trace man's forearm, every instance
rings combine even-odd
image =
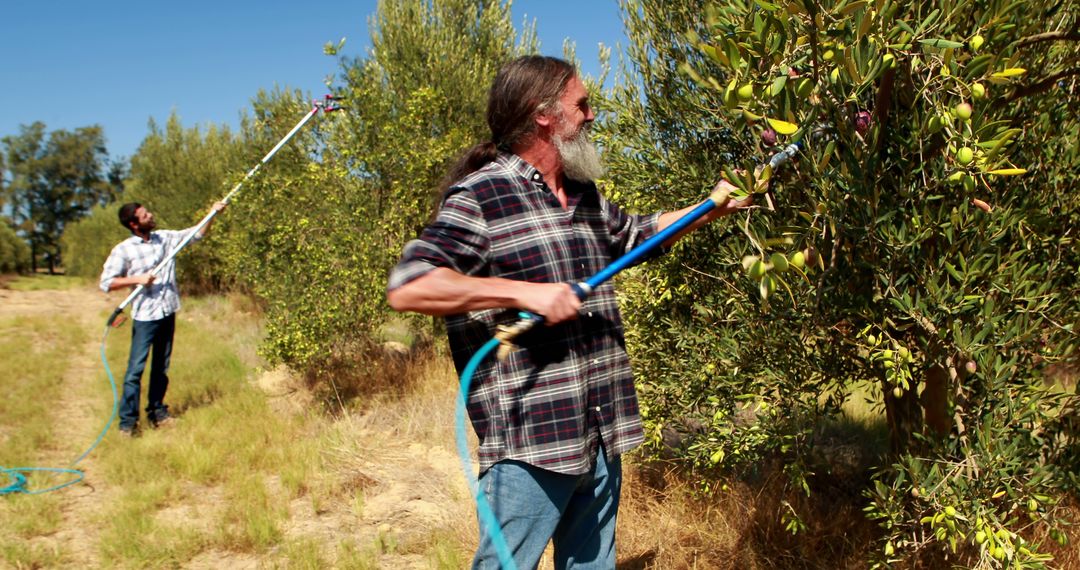
[[[724,214],[720,209],[714,209],[696,220],[684,229],[671,238],[664,242],[663,247],[671,247],[681,238]],[[704,202],[675,211],[662,213],[659,217],[657,233],[662,231],[675,222],[698,207]]]
[[[754,203],[752,195],[737,201],[730,199],[729,194],[737,189],[725,180],[721,180],[714,188],[713,192],[708,200],[715,202],[716,207],[693,222],[673,237],[664,242],[664,247],[671,247],[680,239],[689,233],[714,220],[732,213],[739,209],[749,207]],[[661,214],[658,220],[658,233],[705,203],[704,201],[673,212],[668,212]]]
[[[108,288],[110,292],[116,290],[138,285],[143,283],[141,277],[136,276],[134,277],[116,277],[110,282]]]
[[[199,240],[209,234],[211,227],[216,216],[213,216],[208,219],[206,224],[200,230],[198,234]],[[227,205],[223,202],[218,201],[212,206],[211,210],[219,213],[223,211],[226,206]]]
[[[392,308],[398,311],[416,312],[434,316],[443,316],[484,309],[520,307],[523,288],[530,284],[523,282],[491,277],[469,277],[447,268],[438,268],[423,276],[389,293],[387,299]]]

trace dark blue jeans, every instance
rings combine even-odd
[[[141,378],[148,357],[152,350],[152,357],[148,391],[147,418],[152,424],[168,418],[168,407],[162,402],[168,386],[167,370],[169,366],[175,328],[175,314],[156,321],[133,321],[131,349],[123,386],[123,395],[119,407],[120,429],[132,430],[138,422]]]

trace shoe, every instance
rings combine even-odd
[[[159,420],[151,421],[152,425],[155,429],[162,428],[166,428],[175,425],[176,421],[171,416],[167,416]]]
[[[118,431],[121,437],[125,439],[131,439],[136,437],[136,428],[126,428],[120,427]]]

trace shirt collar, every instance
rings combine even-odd
[[[126,240],[129,242],[139,244],[150,243],[154,243],[157,239],[159,234],[155,231],[151,231],[149,240],[143,240],[140,236],[133,234]]]
[[[535,182],[543,182],[542,174],[534,167],[519,156],[510,152],[500,151],[496,160],[511,172],[516,174],[527,180]]]
[[[510,152],[500,151],[497,157],[496,161],[502,165],[511,172],[516,174],[527,180],[537,183],[544,183],[543,176],[540,171],[519,156]],[[565,188],[568,194],[573,194],[585,191],[593,187],[593,184],[580,182],[569,178],[564,179]]]

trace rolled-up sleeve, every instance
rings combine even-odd
[[[182,230],[157,230],[156,233],[160,236],[167,245],[167,250],[170,252],[174,251],[189,234],[192,234],[191,242],[201,241],[202,237],[196,231],[196,225]]]
[[[659,232],[659,213],[645,215],[627,214],[616,205],[605,198],[601,194],[600,201],[601,209],[609,227],[611,238],[611,247],[610,254],[612,258],[616,259],[627,253],[654,235]],[[659,248],[649,257],[655,257],[666,252],[669,248]]]
[[[126,276],[128,269],[128,262],[127,258],[122,251],[122,243],[113,248],[104,265],[103,269],[99,282],[99,288],[104,292],[108,293],[111,284],[115,278]]]
[[[488,265],[490,240],[487,226],[481,209],[472,192],[463,190],[453,193],[445,199],[434,221],[426,227],[418,238],[407,243],[399,263],[391,270],[387,290],[392,291],[440,267],[446,267],[465,275],[477,275],[483,273]]]

